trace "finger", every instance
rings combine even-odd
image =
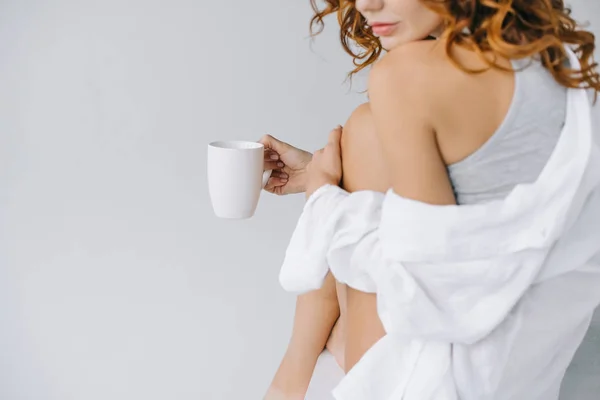
[[[267,149],[273,150],[276,152],[280,154],[284,152],[285,151],[287,146],[289,146],[288,144],[281,141],[268,134],[265,134],[259,141],[259,143],[263,144],[266,150]]]
[[[285,164],[283,162],[279,161],[273,161],[269,160],[264,162],[264,170],[273,170],[283,168],[285,167]]]
[[[322,154],[323,156],[324,149],[321,149],[314,152],[311,162],[308,164],[307,168],[313,167],[321,162]]]
[[[274,181],[270,178],[264,188],[264,190],[268,191],[269,192],[273,193],[274,189],[278,186],[276,186]]]
[[[282,171],[278,170],[274,170],[271,174],[271,177],[275,178],[288,179],[289,179],[289,175],[286,173]]]
[[[287,178],[275,177],[270,178],[274,186],[282,186],[286,184],[289,180]]]
[[[340,125],[330,132],[328,143],[333,144],[334,146],[339,148],[340,143],[342,134],[343,133],[343,129]]]
[[[270,149],[266,149],[264,153],[264,157],[265,161],[268,161],[279,160],[280,158],[279,154],[274,151]]]
[[[266,134],[267,135],[263,135],[258,142],[264,145],[265,149],[271,149],[273,148],[272,145],[276,140],[275,138],[270,135]]]
[[[266,187],[265,185],[265,190],[269,191],[273,191],[276,188],[281,187],[286,185],[288,181],[288,179],[281,178],[275,177],[271,177],[268,181]]]

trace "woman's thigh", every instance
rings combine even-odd
[[[344,127],[342,138],[343,177],[342,186],[348,191],[371,190],[385,192],[390,187],[389,178],[382,157],[380,144],[376,135],[368,103],[360,106],[352,115]],[[369,348],[386,334],[377,313],[375,294],[361,292],[346,286],[345,295],[345,331],[346,335],[345,354],[345,371],[349,371],[360,359]]]

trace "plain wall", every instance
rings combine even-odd
[[[351,89],[344,81],[352,60],[340,49],[334,20],[311,47],[308,37],[309,1],[245,1],[139,0],[69,1],[1,0],[0,5],[0,311],[0,400],[57,400],[260,399],[284,352],[290,332],[295,297],[282,291],[276,279],[285,248],[303,203],[303,196],[277,197],[264,193],[255,218],[245,221],[222,221],[213,216],[206,188],[206,143],[216,139],[257,139],[267,132],[311,151],[323,145],[331,128],[343,123],[357,105],[365,101],[363,79],[359,78]],[[586,0],[574,1],[576,13],[600,23],[600,4]]]

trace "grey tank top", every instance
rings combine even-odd
[[[475,204],[503,198],[518,184],[532,182],[536,180],[548,160],[556,145],[565,121],[567,89],[556,81],[548,70],[538,61],[530,59],[511,61],[516,70],[514,95],[508,112],[502,124],[487,142],[475,152],[462,161],[448,166],[449,177],[453,186],[458,204]]]

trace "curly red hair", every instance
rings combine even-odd
[[[478,73],[484,70],[471,70],[462,65],[454,56],[452,50],[454,46],[461,46],[477,52],[490,68],[507,69],[499,65],[495,58],[488,57],[489,54],[509,59],[520,59],[538,54],[544,65],[553,75],[557,82],[567,87],[583,87],[593,89],[597,96],[600,91],[600,77],[593,55],[595,48],[595,37],[593,33],[581,29],[562,0],[421,0],[423,4],[441,16],[445,25],[446,43],[446,52],[455,65],[467,72]],[[345,51],[352,56],[355,69],[348,74],[351,76],[375,62],[384,50],[379,40],[372,32],[365,19],[355,7],[355,0],[323,0],[326,7],[320,10],[315,0],[310,1],[315,14],[310,22],[311,34],[317,36],[323,29],[325,16],[336,13],[340,27],[340,40]],[[572,45],[581,63],[581,70],[566,68],[564,62],[567,58],[563,43]],[[360,50],[354,50],[353,42],[359,46]]]

